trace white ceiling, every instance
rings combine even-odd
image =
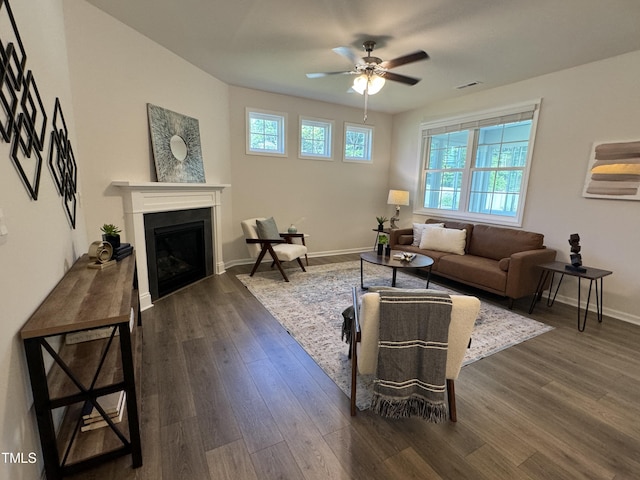
[[[347,92],[353,77],[344,75],[309,80],[304,73],[347,70],[354,66],[330,49],[339,46],[351,46],[361,51],[361,43],[369,38],[379,42],[374,55],[386,60],[424,49],[432,59],[393,69],[396,73],[423,78],[415,87],[389,81],[381,92],[370,98],[369,109],[392,113],[409,110],[434,101],[499,86],[640,49],[640,0],[260,0],[87,0],[92,4],[224,82],[234,85],[354,106],[363,106],[361,95]],[[479,80],[481,85],[460,90],[455,87]]]

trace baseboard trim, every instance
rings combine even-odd
[[[308,256],[310,258],[314,258],[338,255],[360,253],[371,250],[371,247],[359,247],[361,248],[346,249],[330,251],[309,253]],[[242,259],[232,260],[224,263],[225,270],[231,268],[235,266],[246,265],[250,265],[256,262],[251,258],[244,258]],[[265,258],[262,263],[272,262],[270,258]]]
[[[604,302],[603,315],[605,316],[617,319],[631,324],[640,325],[640,317],[618,310],[606,307],[606,302]],[[574,308],[577,308],[577,300],[578,299],[562,295],[557,295],[556,301]],[[590,308],[590,312],[595,312],[596,307],[594,298],[592,298],[589,306]],[[586,306],[586,300],[581,300],[580,305],[582,315]],[[546,302],[548,292],[546,292],[540,302]]]

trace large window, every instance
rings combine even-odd
[[[331,160],[332,156],[332,133],[333,121],[306,117],[300,117],[300,144],[299,157],[302,158],[314,159]]]
[[[246,115],[247,119],[247,144],[246,153],[251,154],[286,156],[285,130],[286,126],[286,114],[252,109],[247,109]]]
[[[526,105],[428,124],[422,125],[422,169],[419,198],[423,199],[422,205],[417,205],[417,213],[442,215],[500,224],[521,225],[532,153],[539,103]]]
[[[344,161],[349,162],[358,162],[371,163],[372,157],[373,127],[368,126],[345,123],[344,156]]]

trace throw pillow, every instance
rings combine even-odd
[[[420,243],[419,248],[424,249],[450,253],[461,255],[465,255],[466,233],[466,229],[461,230],[446,228],[430,228],[424,230]]]
[[[419,247],[423,233],[424,229],[429,228],[444,228],[444,223],[433,223],[429,224],[421,223],[423,224],[417,223],[413,223],[413,239],[412,246]]]
[[[263,220],[256,220],[256,224],[258,236],[261,239],[279,239],[280,237],[279,231],[273,217]]]

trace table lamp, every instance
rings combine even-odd
[[[387,203],[396,206],[396,212],[394,216],[390,219],[391,225],[391,229],[396,229],[400,228],[395,223],[399,221],[400,205],[409,205],[409,191],[397,190],[389,190],[388,199]]]

